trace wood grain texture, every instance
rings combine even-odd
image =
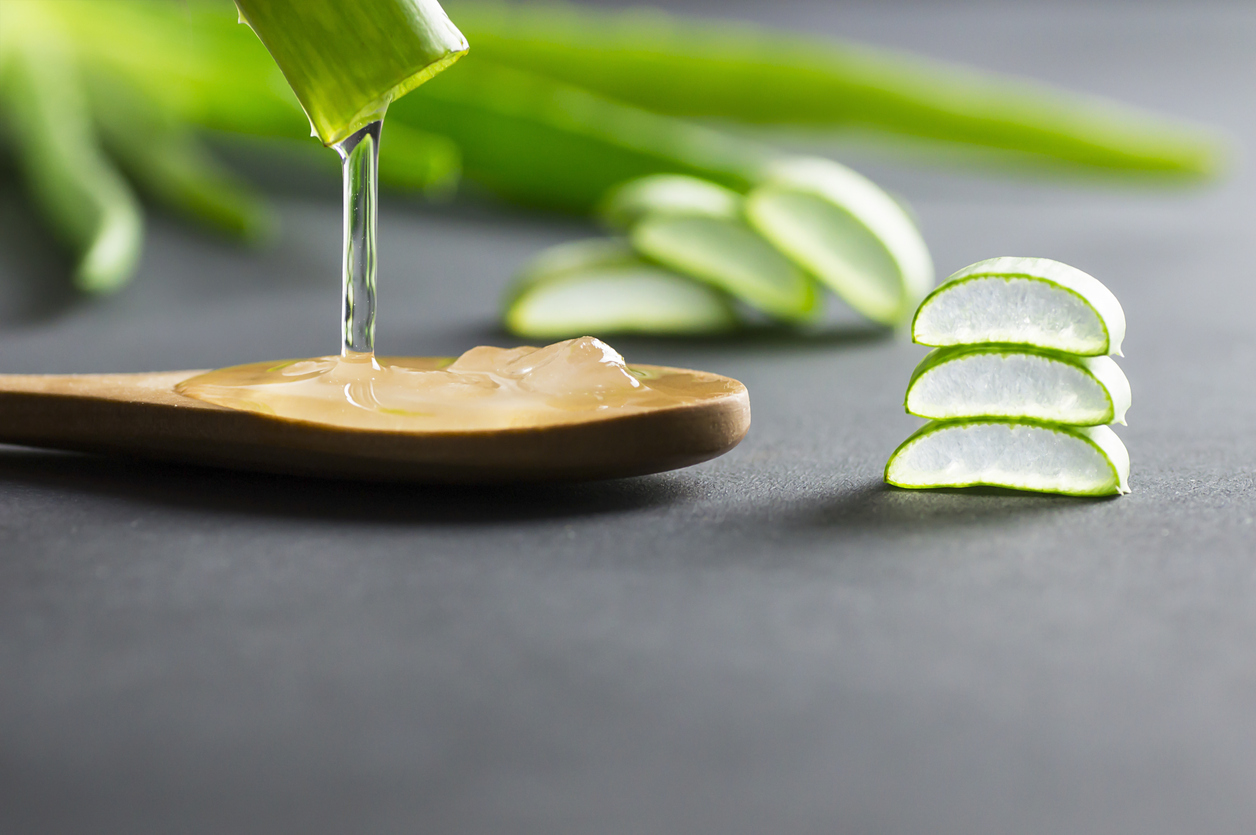
[[[77,375],[0,375],[0,443],[127,456],[200,465],[322,477],[469,484],[602,479],[646,474],[684,467],[719,456],[737,445],[750,427],[749,393],[737,382],[727,396],[641,413],[613,416],[593,416],[586,422],[542,427],[475,431],[407,432],[350,429],[279,418],[221,407],[178,394],[173,387],[201,370],[135,374]],[[660,368],[716,380],[718,375]]]

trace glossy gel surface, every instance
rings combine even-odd
[[[539,348],[476,347],[457,358],[354,358],[328,357],[245,365],[207,372],[177,385],[179,393],[221,406],[295,420],[329,424],[347,428],[417,432],[492,430],[574,423],[679,406],[726,395],[740,385],[717,375],[658,368],[631,368],[612,347],[593,337],[582,337]]]

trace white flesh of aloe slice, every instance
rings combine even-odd
[[[504,321],[511,332],[528,338],[555,339],[587,334],[614,334],[691,335],[721,332],[736,328],[738,321],[729,299],[716,289],[639,260],[624,241],[594,240],[561,245],[541,254],[520,277],[509,299]]]
[[[639,178],[612,190],[602,203],[599,212],[605,221],[618,228],[627,228],[649,214],[675,214],[730,218],[736,218],[740,215],[742,199],[739,194],[712,182],[689,176],[662,174]]]
[[[1049,259],[1005,257],[979,262],[955,273],[922,302],[912,324],[913,341],[935,347],[970,344],[997,343],[1024,345],[1088,356],[1119,354],[1126,326],[1123,310],[1114,295],[1096,279],[1072,267]]]
[[[651,260],[728,292],[755,308],[775,318],[788,321],[800,321],[812,318],[818,309],[818,297],[813,280],[740,219],[691,215],[650,214],[632,228],[630,238],[637,251]]]
[[[747,220],[786,254],[813,273],[858,312],[880,323],[896,324],[905,320],[934,283],[934,271],[929,252],[913,221],[900,204],[867,178],[831,160],[814,158],[785,160],[773,166],[765,183],[751,192],[746,199]]]
[[[983,417],[1017,418],[1081,426],[1122,423],[1132,400],[1128,379],[1110,357],[1083,357],[998,347],[956,347],[933,350],[917,367],[908,386],[905,402],[907,412],[924,418],[946,420]]]
[[[1129,455],[1120,440],[1107,426],[1069,427],[996,420],[930,422],[906,440],[891,456],[885,468],[885,482],[906,489],[987,486],[1082,496],[1128,494]]]

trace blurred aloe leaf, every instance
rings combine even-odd
[[[1224,144],[1215,132],[1192,127],[1106,100],[1062,92],[1046,85],[984,73],[904,53],[780,31],[744,23],[689,20],[646,9],[607,12],[559,3],[507,3],[490,0],[450,0],[449,6],[480,57],[561,80],[655,112],[689,118],[714,118],[763,125],[789,125],[822,128],[861,126],[918,137],[1020,152],[1087,166],[1196,176],[1215,174],[1224,160]]]
[[[709,117],[753,123],[838,127],[851,124],[992,148],[1012,149],[1085,167],[1194,176],[1215,171],[1221,147],[1212,134],[1082,97],[886,52],[740,25],[680,20],[659,13],[615,12],[466,0],[449,8],[474,45],[472,57],[391,105],[380,158],[382,184],[434,194],[448,193],[459,173],[510,200],[550,209],[591,212],[610,188],[638,177],[665,172],[699,177],[744,195],[765,181],[780,155],[767,147],[674,117]],[[263,234],[268,224],[258,199],[214,162],[193,131],[206,130],[308,141],[309,120],[279,69],[227,0],[0,0],[0,112],[34,196],[49,223],[80,254],[79,285],[104,290],[123,283],[138,257],[143,223],[134,198],[101,149],[102,144],[151,198],[247,238]],[[323,131],[329,139],[350,108],[338,99]],[[144,140],[123,112],[137,114],[150,138],[152,159],[143,164]],[[245,0],[258,22],[262,3]]]
[[[189,216],[203,221],[223,231],[249,241],[266,240],[274,229],[274,219],[268,206],[254,190],[217,161],[190,128],[172,119],[126,87],[98,77],[89,80],[91,107],[105,147],[140,188],[158,202],[173,206]]]
[[[89,113],[87,101],[71,49],[54,24],[43,16],[41,8],[18,1],[3,11],[4,47],[0,52],[0,104],[22,170],[32,192],[57,235],[78,254],[74,284],[85,292],[107,292],[124,283],[134,269],[142,246],[143,222],[140,207],[126,182],[105,157]]]

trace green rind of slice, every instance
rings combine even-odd
[[[1128,493],[1129,458],[1127,450],[1113,431],[1106,426],[1072,427],[1011,420],[974,420],[970,421],[935,421],[927,424],[902,443],[889,458],[883,475],[887,484],[908,489],[952,488],[983,486],[1078,496],[1102,496]]]
[[[982,261],[956,272],[924,299],[911,322],[914,342],[935,347],[981,344],[1005,344],[1024,345],[1085,356],[1120,355],[1126,328],[1125,315],[1115,296],[1095,278],[1071,266],[1045,258],[1003,257]]]
[[[382,118],[389,103],[440,72],[468,51],[466,40],[434,0],[237,0],[240,20],[251,27],[275,59],[310,120],[314,133],[328,146],[336,144],[372,122]]]
[[[504,319],[507,330],[521,337],[553,340],[588,334],[699,335],[719,333],[735,329],[739,323],[729,299],[718,290],[640,261],[636,264],[612,265],[567,272],[549,280],[533,280],[514,296],[505,313]]]
[[[910,216],[899,203],[865,177],[833,161],[821,158],[792,158],[771,165],[766,182],[750,192],[746,200],[746,219],[779,249],[816,276],[858,312],[875,321],[891,325],[903,322],[934,283],[934,269],[928,249]]]
[[[689,215],[728,218],[736,218],[741,214],[742,195],[710,181],[684,175],[660,174],[636,179],[610,190],[597,212],[607,224],[617,228],[627,228],[650,214]]]
[[[728,218],[663,214],[647,216],[633,227],[629,236],[635,249],[648,259],[729,293],[756,309],[785,322],[804,322],[818,314],[820,301],[813,279],[742,221]]]
[[[1081,426],[1123,423],[1131,401],[1129,381],[1110,357],[1081,357],[1034,349],[1023,349],[1000,346],[957,346],[930,351],[913,372],[904,401],[907,413],[934,420],[985,418],[1022,419]]]

